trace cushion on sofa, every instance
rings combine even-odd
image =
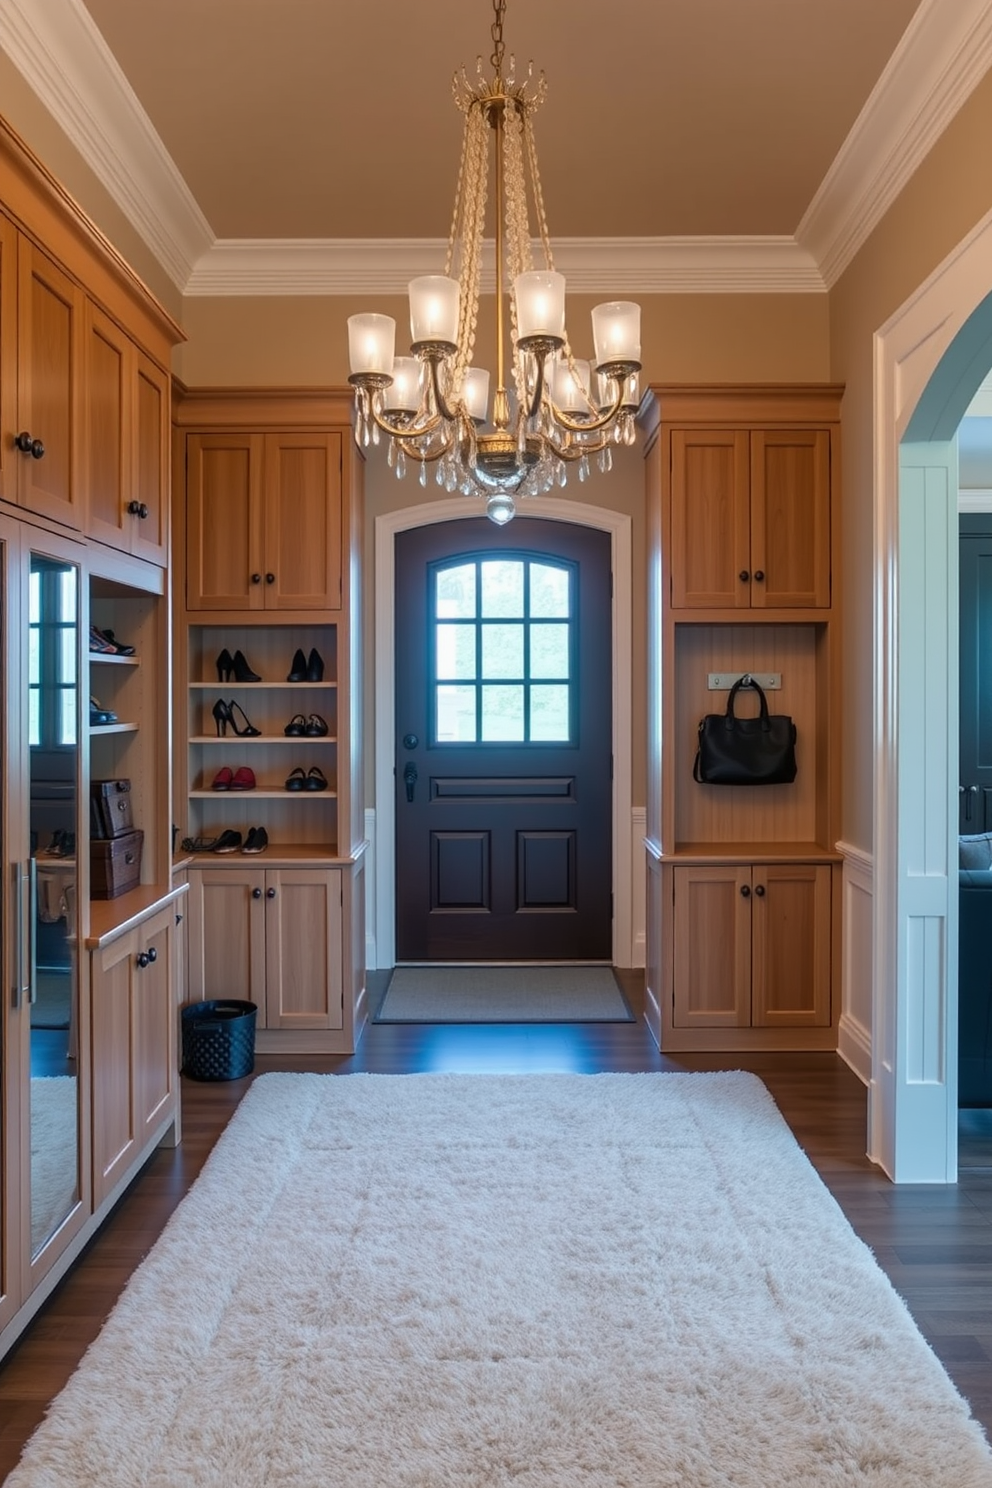
[[[979,834],[959,836],[959,867],[963,869],[992,869],[992,833]]]

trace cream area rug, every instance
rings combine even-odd
[[[9,1488],[262,1488],[818,1488],[977,1488],[992,1484],[992,1458],[981,1432],[905,1308],[808,1163],[761,1083],[750,1074],[481,1076],[265,1075],[255,1081],[205,1167],[8,1480]]]

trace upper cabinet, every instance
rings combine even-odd
[[[831,491],[832,455],[830,430],[822,427],[753,428],[688,426],[670,429],[671,604],[674,609],[752,609],[829,608],[831,601]]]
[[[252,432],[236,429],[226,433],[188,433],[185,444],[186,482],[186,605],[189,610],[288,611],[340,610],[342,602],[342,434],[327,430]]]

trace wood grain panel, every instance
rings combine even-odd
[[[99,1204],[111,1190],[119,1173],[126,1167],[135,1144],[133,1079],[134,1071],[131,1055],[132,1019],[130,959],[136,948],[136,933],[130,933],[95,955],[92,963],[91,1012],[91,1030],[97,1061],[92,1093],[93,1135],[94,1201]]]
[[[343,1021],[342,944],[342,898],[339,870],[280,869],[266,872],[266,1022],[268,1029],[341,1029]]]
[[[831,1020],[831,869],[825,865],[772,865],[752,870],[752,1022],[755,1026],[828,1027]]]
[[[187,526],[186,531],[186,592],[188,608],[196,610],[255,610],[263,607],[263,586],[261,580],[262,436],[242,433],[190,435],[186,449]]]
[[[675,430],[671,433],[671,601],[673,608],[729,608],[750,606],[750,586],[745,576],[750,570],[749,443],[747,432],[721,429]]]
[[[44,443],[44,458],[22,457],[19,502],[39,514],[77,528],[83,527],[81,464],[83,368],[83,292],[47,256],[22,237],[18,251],[18,419],[19,427]]]
[[[772,608],[829,607],[831,598],[830,542],[830,434],[823,430],[755,431],[751,434],[751,606]]]
[[[12,223],[0,214],[0,428],[5,436],[0,440],[0,499],[15,502],[19,467],[19,457],[9,434],[16,431],[17,383],[17,233]]]
[[[125,362],[130,344],[124,334],[95,307],[87,306],[86,337],[85,455],[87,526],[98,538],[107,535],[119,542],[125,523],[125,486],[131,475],[126,463],[125,436],[127,381]]]
[[[749,867],[720,866],[675,869],[674,968],[674,1025],[683,1028],[748,1027],[751,1021],[751,915],[749,894],[751,875]]]
[[[267,609],[340,609],[342,592],[341,434],[334,432],[266,434],[265,443],[264,555]]]

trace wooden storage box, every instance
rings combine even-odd
[[[91,841],[91,898],[96,899],[112,899],[138,886],[140,878],[143,833],[139,828],[114,838]]]
[[[132,810],[131,783],[129,779],[91,780],[91,824],[93,837],[114,838],[133,832],[134,826]]]

